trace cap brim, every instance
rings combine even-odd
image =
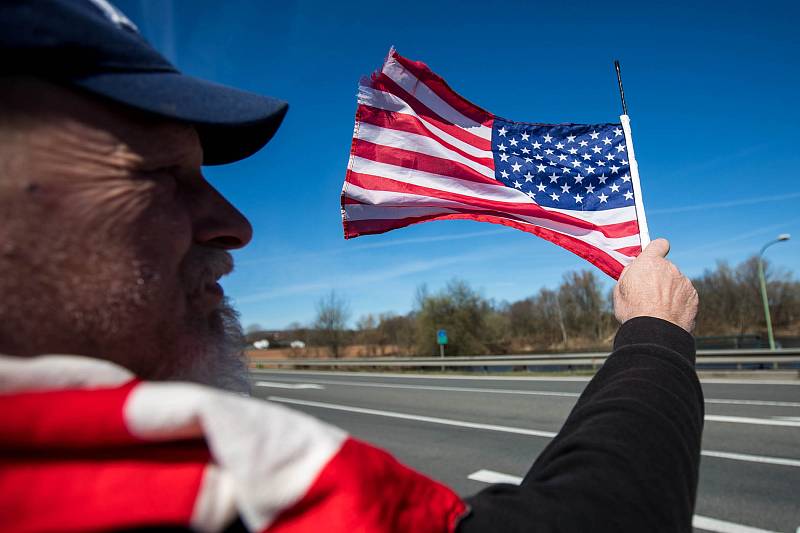
[[[175,72],[97,73],[83,78],[70,80],[75,85],[119,103],[141,110],[181,121],[192,123],[198,132],[204,153],[204,165],[226,164],[246,158],[261,149],[274,136],[288,109],[288,104],[280,100],[247,92]]]

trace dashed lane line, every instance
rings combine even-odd
[[[385,388],[392,389],[425,390],[449,392],[459,392],[524,395],[562,397],[578,398],[581,393],[570,392],[515,389],[502,389],[467,387],[421,385],[371,382],[315,379],[314,382],[323,384],[353,387]],[[718,404],[787,407],[800,407],[800,402],[773,401],[761,400],[747,400],[707,398],[705,403]],[[260,387],[264,383],[273,383],[260,381],[255,384]],[[309,386],[297,388],[314,388]]]
[[[715,533],[775,533],[767,530],[732,522],[694,514],[692,524],[694,528]],[[519,485],[522,481],[522,477],[512,475],[485,469],[481,469],[466,477],[471,480],[487,483],[506,483]]]
[[[326,375],[390,378],[423,379],[462,380],[505,381],[532,381],[555,382],[587,382],[591,380],[592,376],[510,376],[458,375],[436,374],[432,375],[422,374],[367,372],[337,371],[322,372],[318,371],[298,370],[250,369],[251,374],[277,374]],[[800,379],[747,379],[725,378],[700,378],[701,383],[718,384],[757,385],[779,385],[800,386]]]
[[[259,381],[254,384],[260,387],[290,389],[298,390],[305,389],[324,390],[326,386],[314,383],[293,383],[281,382]]]
[[[556,436],[556,432],[474,422],[391,411],[358,407],[338,404],[274,396],[270,396],[266,399],[274,402],[305,406],[393,418],[418,421],[451,426],[541,437],[550,438]],[[785,466],[800,467],[800,460],[785,458],[725,452],[710,450],[702,450],[701,455],[705,456],[732,460]]]

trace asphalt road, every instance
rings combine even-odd
[[[451,486],[463,496],[475,493],[500,474],[522,477],[567,416],[589,378],[537,378],[426,376],[350,373],[269,371],[253,372],[254,394],[296,408],[343,428],[352,435],[387,449],[403,462]],[[700,482],[695,521],[696,530],[741,533],[772,531],[800,533],[800,381],[707,380],[702,383],[707,403]]]

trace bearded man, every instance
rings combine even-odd
[[[625,272],[615,290],[615,311],[622,324],[611,356],[585,391],[557,437],[540,456],[520,486],[496,485],[469,499],[395,461],[390,455],[304,414],[249,398],[240,327],[217,282],[234,267],[229,251],[247,245],[253,232],[247,220],[203,178],[201,165],[230,163],[252,155],[271,139],[287,111],[286,103],[182,75],[142,39],[133,23],[104,0],[8,0],[0,4],[0,46],[4,58],[0,80],[0,354],[0,522],[7,531],[97,531],[143,529],[296,532],[319,531],[690,531],[696,488],[703,414],[702,394],[694,369],[693,327],[698,298],[689,281],[665,258],[669,243],[656,239]]]

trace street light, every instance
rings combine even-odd
[[[790,234],[780,234],[777,238],[765,244],[761,249],[759,253],[759,264],[758,262],[761,292],[765,315],[770,350],[776,350],[772,327],[768,301],[766,285],[763,264],[763,254],[768,247],[779,242],[787,241],[791,238]]]

